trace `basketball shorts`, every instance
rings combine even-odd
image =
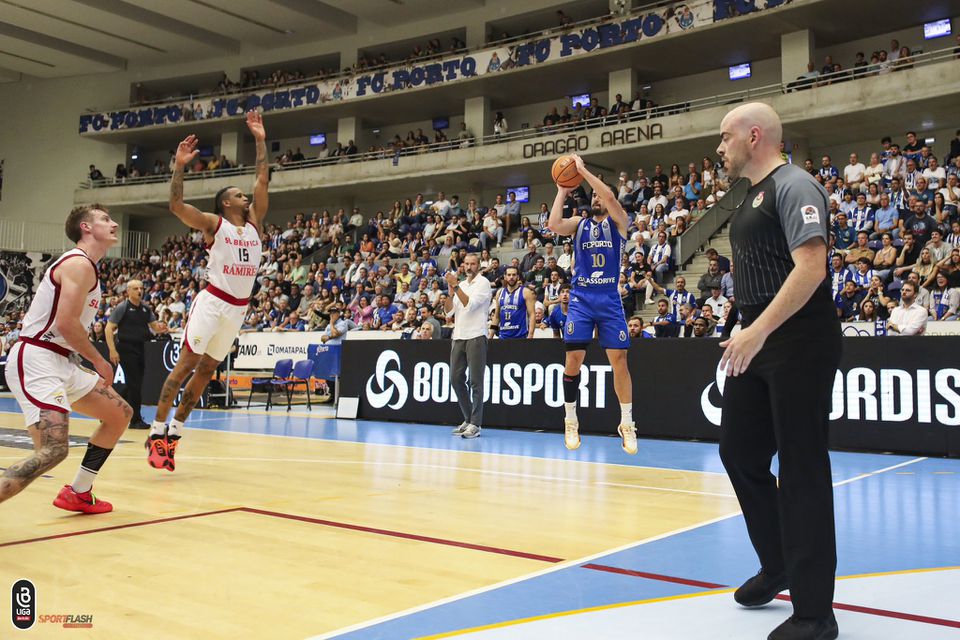
[[[205,354],[219,362],[225,359],[238,335],[246,313],[247,305],[236,305],[221,299],[206,291],[202,291],[196,297],[190,309],[182,340],[181,347],[198,354]]]
[[[595,291],[585,288],[576,288],[571,291],[568,313],[563,333],[564,341],[570,343],[590,343],[593,339],[596,327],[602,349],[628,349],[630,342],[622,302],[617,290],[609,291]]]
[[[5,374],[7,384],[16,398],[24,415],[26,425],[30,426],[39,422],[41,410],[51,410],[66,414],[71,412],[71,403],[82,398],[92,391],[101,379],[97,373],[72,362],[69,358],[42,347],[20,341],[13,346],[8,356]]]

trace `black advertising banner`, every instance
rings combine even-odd
[[[145,370],[141,393],[143,405],[156,405],[163,385],[168,375],[176,363],[179,356],[180,345],[178,341],[165,340],[161,341],[149,341],[144,344]],[[125,374],[122,368],[118,366],[115,369],[114,388],[121,392],[126,385]],[[101,342],[94,345],[105,358],[109,358],[109,352],[106,343]],[[202,408],[209,405],[206,390],[198,401],[197,407]],[[174,405],[179,404],[179,393]],[[184,383],[189,382],[189,376]]]
[[[960,337],[931,336],[923,337],[844,338],[844,356],[835,378],[831,431],[831,446],[860,450],[914,452],[936,455],[960,456],[960,370],[955,356],[960,350]],[[635,340],[628,353],[634,392],[634,412],[639,434],[650,436],[718,440],[725,375],[717,369],[722,351],[716,339]],[[344,345],[341,395],[360,397],[359,417],[365,419],[453,424],[463,420],[450,386],[449,341],[385,341],[347,340]],[[551,340],[490,341],[485,379],[484,426],[563,430],[563,343]],[[578,412],[583,432],[614,434],[619,421],[619,405],[613,386],[612,371],[602,350],[595,343],[588,351],[581,373],[581,394]]]

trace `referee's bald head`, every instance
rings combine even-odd
[[[716,152],[722,157],[726,169],[731,178],[736,179],[748,172],[752,166],[764,165],[779,157],[782,137],[782,125],[778,114],[768,104],[756,102],[739,106],[730,111],[721,122],[721,142]]]

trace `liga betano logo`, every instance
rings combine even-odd
[[[819,211],[817,207],[813,205],[806,205],[801,208],[801,213],[804,224],[819,224],[820,220]]]

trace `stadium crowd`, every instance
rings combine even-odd
[[[398,331],[411,338],[448,336],[450,324],[442,310],[446,294],[442,278],[447,269],[463,274],[462,261],[467,252],[479,252],[482,274],[499,288],[509,267],[518,268],[520,279],[536,293],[537,327],[558,329],[554,307],[563,306],[561,289],[571,276],[572,245],[544,227],[549,205],[540,202],[539,211],[523,211],[513,192],[484,204],[439,192],[432,201],[418,193],[366,218],[358,209],[299,213],[285,224],[268,224],[261,234],[266,253],[243,331],[326,331],[332,309],[340,311],[348,328],[364,331]],[[921,333],[926,320],[956,320],[960,311],[960,129],[941,161],[912,130],[899,142],[885,136],[865,166],[854,153],[841,168],[828,156],[803,161],[804,168],[828,190],[831,233],[828,272],[840,319],[876,323],[894,333]],[[723,168],[707,156],[700,161],[621,173],[608,183],[630,215],[631,223],[619,286],[631,336],[710,336],[722,331],[735,297],[729,259],[708,248],[709,268],[697,281],[698,296],[687,289],[686,277],[679,275],[669,289],[663,286],[674,267],[672,243],[707,211],[727,188]],[[105,260],[101,267],[102,305],[90,337],[101,338],[106,317],[123,298],[127,282],[134,278],[144,281],[145,298],[172,331],[183,327],[189,306],[203,286],[206,261],[200,233],[175,237],[136,260]],[[3,309],[4,351],[15,341],[27,295]],[[564,216],[588,215],[590,196],[581,185],[565,202]],[[498,257],[504,241],[527,253],[504,262]],[[645,305],[656,305],[656,314],[647,327],[636,311]],[[914,309],[910,326],[898,322],[904,308]]]

